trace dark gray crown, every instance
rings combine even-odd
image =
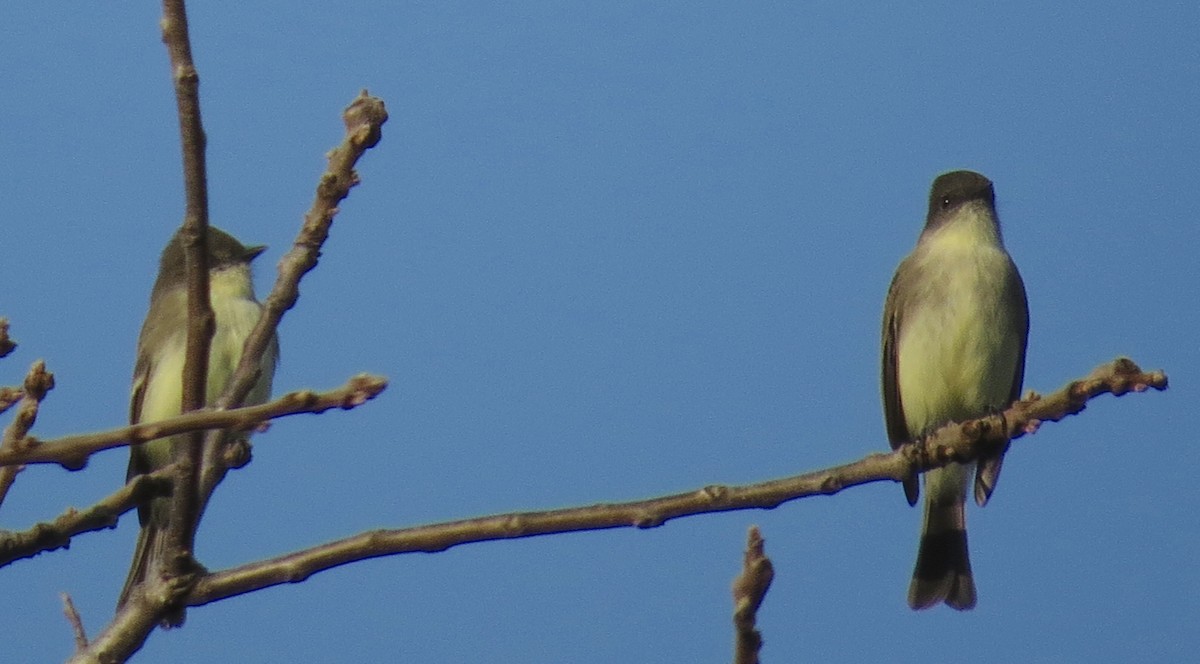
[[[942,174],[935,179],[931,188],[927,221],[952,210],[970,201],[982,201],[990,207],[994,206],[995,200],[994,188],[990,180],[977,172],[961,170]]]

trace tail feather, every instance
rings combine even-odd
[[[120,594],[117,605],[118,610],[128,601],[134,589],[150,576],[152,567],[164,559],[165,539],[162,529],[153,524],[147,524],[140,529],[129,573]]]
[[[970,566],[965,521],[965,504],[960,500],[945,504],[938,504],[929,497],[926,504],[925,521],[916,564],[908,594],[908,604],[915,610],[928,608],[942,602],[958,610],[968,610],[976,605],[976,591]]]

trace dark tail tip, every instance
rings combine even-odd
[[[909,590],[908,603],[915,610],[925,609],[942,602],[957,610],[968,610],[974,608],[976,601],[976,591],[971,571],[965,529],[940,530],[927,527],[927,532],[922,537],[915,569]]]
[[[135,587],[141,583],[148,575],[153,558],[161,547],[160,540],[160,530],[151,524],[140,529],[134,553],[130,570],[118,599],[117,608],[123,607],[130,597]]]

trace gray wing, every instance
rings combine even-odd
[[[186,318],[186,307],[166,307],[172,298],[186,297],[181,293],[165,292],[153,303],[140,332],[137,347],[137,357],[132,380],[129,415],[130,425],[142,422],[143,408],[149,380],[155,369],[155,364],[146,349],[162,347],[173,330],[186,329],[186,320],[182,324],[178,319],[180,314]],[[145,446],[152,443],[130,446],[130,460],[127,470],[127,482],[138,475],[148,473],[155,470]],[[144,526],[149,518],[150,507],[149,503],[139,506],[139,517]],[[177,312],[172,319],[171,312]]]
[[[147,380],[153,367],[151,362],[147,358],[139,357],[133,376],[129,410],[129,424],[137,424],[140,420],[143,402],[145,397]],[[138,474],[149,472],[140,462],[139,456],[140,447],[135,446],[131,448],[131,461],[127,475],[127,482]]]
[[[1019,336],[1019,347],[1013,379],[1005,407],[1020,399],[1022,390],[1029,328],[1029,314],[1027,298],[1023,282],[1015,265],[1010,256],[1006,288],[1006,307],[1020,313],[1011,323]],[[976,503],[981,507],[986,505],[996,486],[1003,462],[1003,452],[991,456],[979,458],[974,485],[974,495]]]
[[[901,313],[904,309],[903,302],[899,299],[900,286],[907,272],[905,269],[908,258],[898,268],[890,285],[885,305],[882,327],[882,362],[881,381],[885,420],[889,441],[893,451],[910,439],[897,379],[898,363],[898,344],[901,321]],[[910,505],[915,505],[919,497],[919,477],[914,476],[903,480],[903,486],[906,498]]]
[[[1012,300],[1016,302],[1017,308],[1022,314],[1018,323],[1020,335],[1020,342],[1019,357],[1010,393],[1009,403],[1014,402],[1021,398],[1025,368],[1025,361],[1030,323],[1027,297],[1022,278],[1010,257],[1009,261],[1012,268],[1010,275],[1010,287],[1008,291]]]

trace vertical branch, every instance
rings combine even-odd
[[[14,419],[4,431],[0,444],[0,449],[8,451],[17,449],[20,441],[25,440],[28,433],[36,421],[40,403],[54,386],[54,378],[52,373],[46,371],[44,361],[38,360],[31,367],[24,380],[20,405]],[[0,504],[3,502],[17,475],[25,467],[20,465],[0,467]]]
[[[734,620],[736,636],[735,647],[735,664],[758,664],[762,638],[761,634],[756,628],[756,614],[773,579],[773,567],[764,550],[764,541],[757,526],[752,526],[749,531],[742,572],[735,579],[733,586],[734,608]]]
[[[205,407],[210,343],[215,330],[215,317],[210,304],[207,256],[208,208],[205,159],[206,139],[202,125],[198,92],[200,78],[193,62],[184,0],[163,0],[162,37],[169,54],[179,119],[186,198],[185,218],[181,229],[186,263],[188,291],[188,316],[187,347],[184,367],[181,412],[187,412]],[[175,447],[174,460],[179,463],[180,473],[172,499],[172,518],[166,533],[168,541],[184,552],[191,554],[199,508],[197,482],[202,452],[203,432],[188,435],[189,445]],[[176,572],[183,573],[189,557],[178,556],[170,563]]]

